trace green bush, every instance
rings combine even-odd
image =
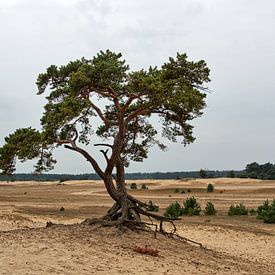
[[[131,183],[130,188],[133,189],[137,189],[137,184],[135,183]]]
[[[217,212],[214,205],[210,200],[209,202],[207,202],[206,206],[204,211],[205,215],[215,215]]]
[[[147,184],[142,184],[141,189],[147,189],[149,188],[145,185]]]
[[[267,200],[262,204],[264,205],[259,206],[257,210],[257,218],[263,219],[263,222],[266,223],[274,224],[275,222],[275,198],[270,204],[268,200]]]
[[[159,206],[155,205],[151,200],[147,203],[148,205],[146,208],[147,211],[154,212],[158,212],[159,210]]]
[[[236,215],[248,215],[248,210],[241,202],[238,206],[238,203],[236,206],[232,205],[230,207],[228,213],[229,216]]]
[[[214,191],[214,187],[213,184],[209,183],[207,187],[207,192],[213,192]]]
[[[188,215],[190,216],[195,215],[199,215],[201,211],[200,205],[194,197],[191,197],[186,199],[183,204],[183,215]]]
[[[63,206],[58,210],[62,212],[66,210],[65,209]]]
[[[259,219],[263,219],[264,212],[268,210],[269,210],[269,201],[267,200],[265,200],[262,205],[260,205],[257,209],[257,218]]]
[[[183,209],[177,201],[176,202],[169,205],[166,209],[164,213],[164,216],[170,218],[177,218],[183,214]]]

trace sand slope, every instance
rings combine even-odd
[[[95,217],[103,215],[113,203],[104,190],[102,183],[97,181],[66,182],[63,186],[56,182],[52,183],[38,183],[34,182],[20,183],[0,183],[0,274],[260,274],[275,274],[275,225],[266,224],[252,216],[238,217],[229,217],[226,212],[231,204],[242,202],[248,207],[255,207],[267,199],[275,199],[275,181],[268,181],[229,179],[209,179],[207,180],[173,181],[135,181],[139,186],[145,182],[150,190],[128,190],[134,195],[145,201],[151,199],[160,206],[160,214],[172,202],[177,201],[181,202],[188,197],[196,196],[203,209],[207,201],[212,200],[218,210],[217,216],[184,217],[177,224],[178,231],[181,235],[203,243],[207,250],[189,244],[177,242],[158,235],[156,240],[151,232],[143,234],[129,231],[123,233],[113,228],[103,228],[99,229],[89,226],[69,225],[79,223],[87,217]],[[133,249],[137,246],[149,245],[161,252],[159,257],[138,254]],[[206,193],[206,187],[209,182],[213,183],[215,187],[215,193]],[[63,226],[45,227],[47,221],[68,225]],[[176,193],[175,188],[186,191],[186,193]],[[59,211],[62,205],[66,211]]]

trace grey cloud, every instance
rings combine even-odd
[[[268,161],[275,162],[275,157],[273,152],[275,136],[274,126],[275,110],[274,76],[275,44],[274,32],[275,26],[275,2],[271,0],[242,0],[238,1],[216,0],[175,0],[171,1],[157,0],[148,1],[124,0],[111,1],[103,0],[51,0],[47,1],[27,0],[21,1],[9,0],[0,2],[1,45],[0,58],[0,145],[4,137],[16,128],[31,125],[39,128],[39,119],[43,111],[44,100],[40,97],[35,96],[36,91],[35,82],[37,75],[51,64],[61,65],[71,60],[85,56],[90,58],[100,50],[108,48],[122,53],[132,69],[161,64],[178,51],[187,53],[191,60],[205,59],[211,70],[211,79],[210,88],[212,92],[207,99],[207,107],[203,116],[193,122],[197,139],[195,143],[185,148],[180,145],[172,144],[167,152],[161,153],[156,149],[152,149],[152,153],[144,163],[131,165],[128,171],[160,171],[191,170],[203,168],[216,169],[240,169],[249,161]],[[56,172],[90,172],[81,159],[76,161],[57,166]],[[57,155],[59,159],[74,159],[74,155],[59,151]],[[25,170],[28,165],[18,170]]]

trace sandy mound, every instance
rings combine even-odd
[[[275,268],[259,262],[253,262],[236,257],[201,248],[172,240],[158,234],[156,240],[152,233],[140,233],[127,230],[124,234],[116,228],[101,228],[79,225],[65,226],[55,226],[48,228],[40,228],[0,232],[0,238],[1,246],[0,250],[1,258],[0,264],[1,274],[10,274],[11,270],[15,274],[137,274],[259,274],[274,274]],[[135,246],[145,247],[145,244],[160,251],[158,257],[140,254],[134,251]]]

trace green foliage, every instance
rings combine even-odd
[[[159,210],[159,206],[158,206],[155,204],[150,200],[147,204],[148,206],[146,208],[147,211],[154,212],[158,212]]]
[[[169,205],[166,209],[164,213],[164,216],[169,218],[173,218],[173,219],[177,218],[182,215],[183,215],[183,209],[177,201],[176,202]]]
[[[210,183],[209,183],[207,187],[207,192],[213,192],[214,190],[214,185]]]
[[[246,177],[257,179],[270,180],[275,179],[275,165],[269,162],[261,165],[256,162],[254,162],[246,165],[245,172]]]
[[[0,169],[7,174],[13,173],[15,169],[15,160],[24,161],[37,158],[36,171],[40,173],[52,169],[56,161],[52,158],[52,150],[62,145],[66,148],[81,154],[90,162],[98,174],[102,176],[102,172],[92,159],[90,154],[79,145],[83,144],[88,145],[91,141],[92,135],[96,135],[102,139],[116,140],[117,150],[125,167],[131,161],[142,161],[147,158],[150,146],[157,145],[162,150],[166,148],[157,138],[157,130],[150,122],[150,118],[154,115],[159,116],[161,124],[162,136],[173,142],[181,141],[185,145],[192,143],[195,139],[190,121],[202,115],[202,111],[205,107],[206,85],[209,81],[209,69],[203,60],[195,62],[189,61],[187,55],[178,53],[175,58],[171,57],[160,67],[150,67],[146,70],[131,71],[120,53],[115,53],[107,50],[100,52],[90,60],[83,58],[59,67],[55,65],[49,66],[45,72],[39,75],[36,82],[39,95],[46,94],[46,102],[41,120],[41,131],[37,131],[31,128],[19,129],[13,134],[6,138],[4,146],[0,150]],[[125,134],[121,129],[126,125]],[[112,162],[116,159],[113,155]]]
[[[203,178],[207,178],[207,171],[202,169],[199,171],[199,174],[202,179]]]
[[[231,205],[228,211],[228,215],[230,216],[237,215],[248,215],[248,209],[241,203],[239,204],[235,205],[237,206]]]
[[[137,189],[137,184],[135,183],[131,183],[130,188],[133,189]]]
[[[228,172],[227,175],[228,178],[235,178],[236,176],[234,171],[232,170]]]
[[[145,185],[147,184],[142,184],[141,189],[144,189],[145,190],[149,188]]]
[[[217,212],[214,205],[210,200],[209,202],[207,202],[206,206],[204,211],[205,215],[215,215]]]
[[[271,224],[275,223],[275,198],[270,204],[268,200],[264,201],[264,203],[258,207],[257,212],[257,218],[262,219],[263,219],[264,223],[273,223]]]
[[[16,158],[22,162],[35,158],[38,158],[38,163],[35,170],[39,171],[43,166],[43,170],[46,171],[52,169],[53,165],[56,161],[52,158],[52,154],[48,150],[50,147],[42,142],[42,136],[39,132],[34,129],[29,127],[30,128],[22,128],[18,129],[12,134],[5,138],[5,142],[4,146],[0,150],[0,168],[4,174],[12,174],[15,170]]]
[[[183,210],[182,214],[185,215],[190,215],[188,216],[196,215],[200,215],[201,209],[200,205],[199,204],[196,199],[197,198],[191,197],[189,198],[187,198],[183,203]]]
[[[66,210],[65,209],[63,206],[58,210],[62,212]]]

